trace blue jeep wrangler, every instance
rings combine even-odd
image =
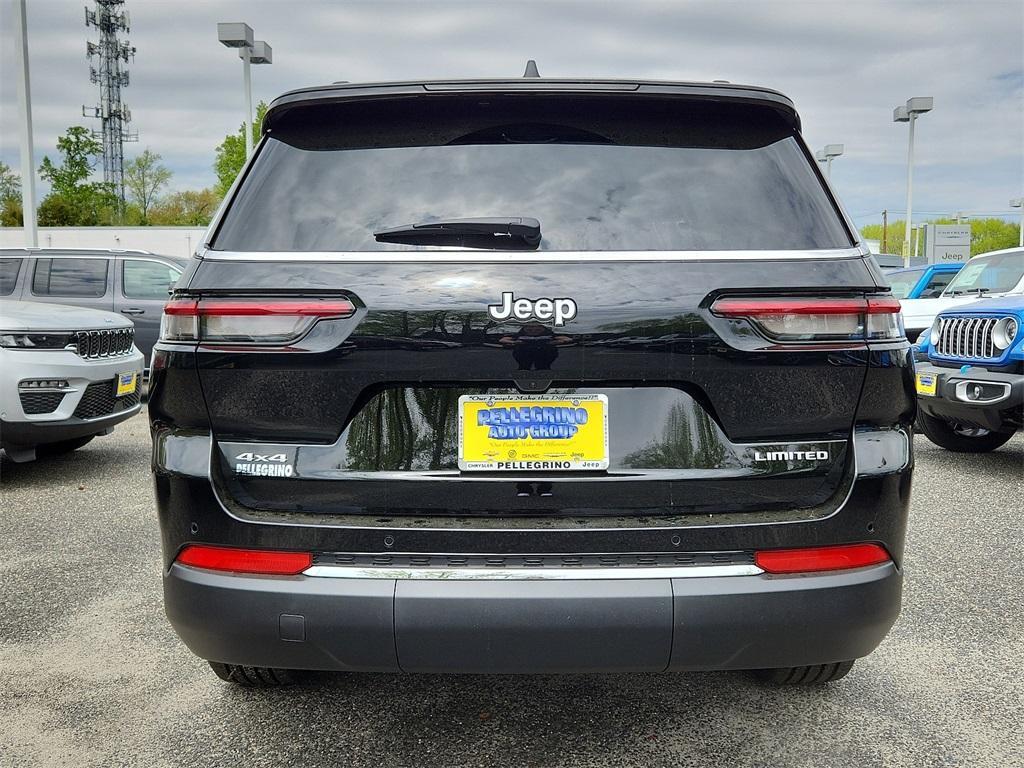
[[[1024,296],[1005,296],[951,308],[938,315],[929,334],[923,334],[915,358],[927,357],[927,361],[916,364],[916,385],[919,406],[918,427],[934,443],[949,450],[959,452],[987,452],[1002,446],[1024,423],[1024,301]]]
[[[943,263],[941,264],[929,264],[921,266],[902,269],[889,270],[885,274],[894,296],[899,299],[936,298],[941,295],[946,286],[965,264],[963,263]]]

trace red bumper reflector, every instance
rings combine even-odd
[[[252,550],[200,545],[187,545],[179,554],[176,560],[179,564],[214,570],[241,573],[275,575],[295,575],[301,573],[312,565],[313,557],[311,553],[267,550]]]
[[[755,555],[755,564],[768,573],[793,573],[838,570],[855,568],[889,562],[891,558],[885,548],[872,542],[848,545],[792,549],[784,549],[757,551]]]

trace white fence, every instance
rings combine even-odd
[[[41,227],[38,231],[38,246],[43,247],[66,248],[107,248],[148,251],[159,254],[187,257],[191,255],[201,243],[206,230],[202,227],[155,227]],[[23,247],[26,242],[22,228],[4,227],[0,229],[0,247]]]

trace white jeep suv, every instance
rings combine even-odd
[[[96,436],[109,433],[116,424],[139,412],[141,405],[141,378],[144,357],[135,346],[132,320],[110,312],[50,304],[4,300],[0,302],[0,444],[11,461],[31,461],[39,455],[52,455],[78,449]]]

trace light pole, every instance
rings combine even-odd
[[[21,187],[22,195],[23,227],[26,247],[34,247],[38,246],[35,198],[35,183],[34,156],[32,128],[31,101],[27,32],[26,5],[25,0],[16,0],[14,5],[19,37],[15,46],[19,72],[17,78],[17,94],[21,113],[20,132]]]
[[[840,156],[844,153],[844,144],[827,144],[824,148],[816,153],[816,158],[819,163],[825,163],[825,172],[826,178],[830,180],[831,163],[834,158]]]
[[[893,122],[909,122],[908,158],[907,169],[907,195],[905,235],[903,250],[904,266],[909,266],[911,241],[912,201],[912,183],[914,132],[915,123],[918,115],[931,111],[933,107],[933,97],[911,97],[904,106],[899,106],[894,109]]]
[[[1019,247],[1024,247],[1024,198],[1016,198],[1009,201],[1010,206],[1021,210],[1021,219],[1019,235]]]
[[[236,22],[234,23],[218,23],[218,40],[227,47],[239,49],[239,55],[243,63],[244,94],[245,98],[245,119],[244,126],[246,157],[250,156],[253,150],[252,121],[251,64],[272,64],[272,47],[263,40],[254,40],[253,29],[244,23]]]

